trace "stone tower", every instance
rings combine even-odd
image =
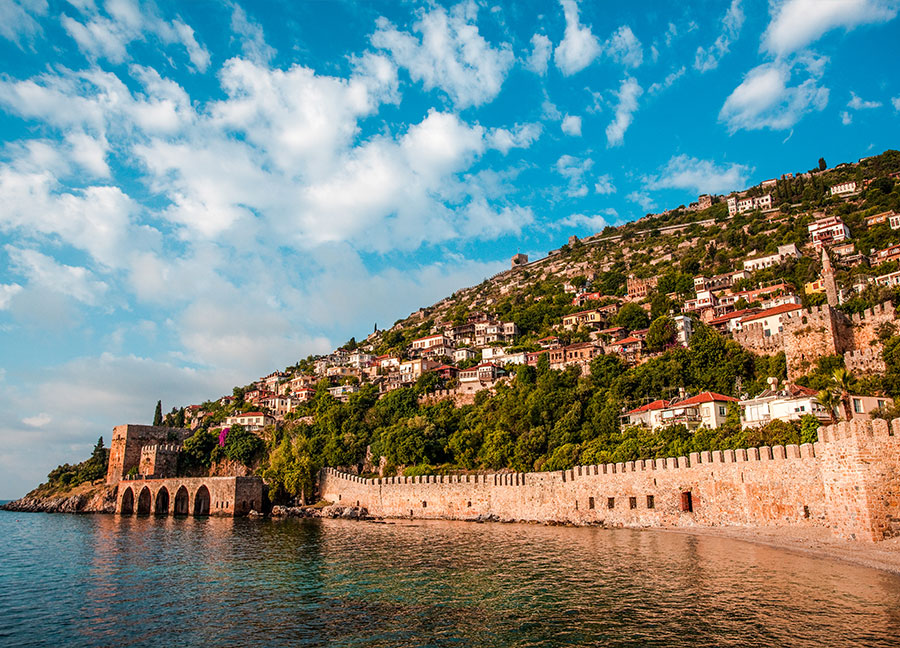
[[[822,276],[828,305],[834,307],[839,306],[839,297],[833,269],[826,248],[822,249]]]

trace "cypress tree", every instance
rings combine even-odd
[[[153,421],[153,426],[161,426],[163,422],[161,400],[158,400],[156,407],[154,416]]]

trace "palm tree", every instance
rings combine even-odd
[[[832,378],[833,383],[845,412],[845,415],[848,421],[853,418],[853,413],[850,406],[850,399],[851,385],[853,381],[853,377],[851,373],[844,368],[839,368],[834,370]]]
[[[830,419],[830,421],[833,425],[836,421],[836,418],[834,414],[835,408],[839,402],[835,393],[827,389],[820,390],[816,396],[816,398],[820,404],[827,409]]]

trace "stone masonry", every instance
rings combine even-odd
[[[788,380],[793,380],[809,372],[820,357],[831,355],[842,355],[848,370],[858,375],[872,372],[883,373],[886,368],[881,356],[882,346],[878,338],[880,329],[886,324],[895,325],[894,307],[889,301],[859,314],[848,317],[841,311],[826,304],[785,314],[781,320],[783,332],[765,336],[761,324],[751,324],[734,333],[734,339],[744,347],[756,353],[770,355],[783,350],[786,356]]]
[[[900,418],[891,425],[884,421],[852,421],[821,429],[818,443],[699,453],[684,457],[579,467],[564,471],[365,479],[326,468],[320,475],[320,495],[328,501],[349,506],[363,506],[376,516],[473,520],[490,516],[508,520],[646,527],[716,526],[825,526],[840,538],[873,541],[900,535]]]

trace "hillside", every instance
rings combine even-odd
[[[869,310],[891,299],[898,306],[896,274],[900,254],[879,254],[900,243],[900,230],[885,212],[900,212],[900,152],[890,151],[847,166],[786,175],[741,192],[665,211],[581,240],[573,238],[543,258],[511,265],[511,269],[430,305],[361,340],[352,339],[331,354],[303,359],[218,399],[172,410],[163,421],[195,431],[184,443],[179,469],[195,475],[225,459],[252,466],[266,479],[276,502],[310,494],[319,467],[334,466],[384,475],[488,469],[557,470],[575,465],[683,455],[693,451],[810,442],[823,420],[850,414],[848,394],[868,398],[884,412],[891,396],[900,396],[900,346],[890,305],[875,320]],[[809,326],[773,330],[774,346],[755,347],[742,331],[752,331],[783,312],[799,313],[822,312],[852,333],[850,342],[835,342],[798,361],[794,340],[810,338]],[[738,402],[765,392],[770,377],[782,385],[790,375],[793,393],[818,394],[824,405],[814,412],[748,427]],[[839,236],[813,243],[810,226],[840,221]],[[677,411],[690,412],[654,424],[653,411]],[[822,248],[835,268],[831,274],[823,267]],[[831,187],[854,187],[834,196]],[[759,205],[740,213],[737,205]]]

